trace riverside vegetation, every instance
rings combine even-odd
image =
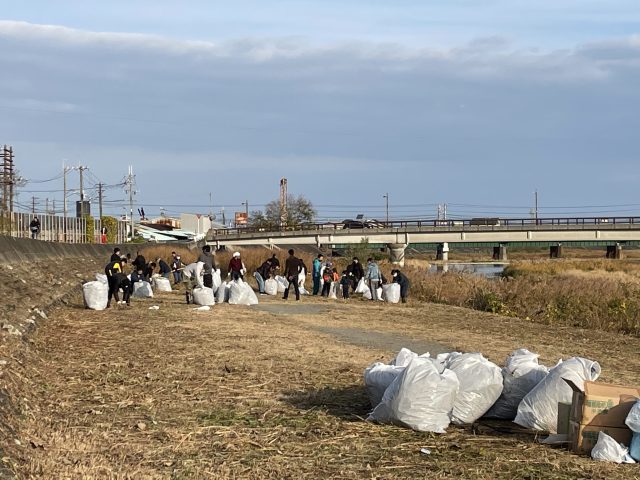
[[[429,275],[422,269],[407,266],[406,272],[412,280],[412,297],[425,301],[455,305],[523,319],[547,325],[559,325],[604,330],[640,336],[640,264],[634,261],[590,260],[571,260],[517,261],[506,267],[502,277],[496,280],[468,274],[450,273],[438,275]]]

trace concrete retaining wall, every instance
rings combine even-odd
[[[0,236],[0,262],[5,263],[12,263],[35,260],[46,259],[57,259],[87,257],[103,257],[107,262],[116,245],[82,244],[69,244],[53,242],[49,242],[20,238],[14,238],[6,236]],[[145,249],[146,245],[135,244],[130,246],[120,246],[123,254],[130,253],[135,256],[136,251]]]

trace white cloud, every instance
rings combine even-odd
[[[301,180],[305,171],[312,173],[305,188],[316,190],[316,176],[324,173],[345,196],[357,196],[352,176],[381,185],[394,175],[420,190],[420,179],[456,174],[459,187],[474,190],[474,182],[510,182],[521,172],[539,187],[548,181],[548,171],[567,176],[577,166],[596,165],[605,157],[611,166],[622,165],[639,155],[637,143],[640,67],[640,41],[637,36],[590,43],[563,50],[537,51],[516,47],[501,37],[487,37],[453,48],[360,42],[313,45],[299,38],[243,39],[221,43],[179,40],[153,35],[81,31],[64,27],[0,21],[0,55],[11,76],[0,77],[0,129],[14,145],[52,144],[60,152],[73,148],[81,157],[107,160],[104,151],[126,151],[125,160],[149,166],[148,176],[157,182],[174,169],[216,172],[216,168],[239,168],[248,185],[259,184],[268,170],[276,177],[295,171]],[[448,190],[447,182],[436,182],[431,193],[441,200]],[[224,183],[216,185],[232,196],[234,188]],[[44,164],[34,156],[32,175]],[[413,195],[408,187],[401,195]]]

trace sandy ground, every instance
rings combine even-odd
[[[262,297],[259,307],[215,306],[210,312],[195,312],[178,292],[163,294],[153,299],[135,300],[132,306],[101,312],[84,310],[77,286],[75,294],[48,312],[48,320],[38,320],[39,328],[17,348],[6,354],[2,378],[14,419],[5,429],[4,465],[21,478],[482,478],[633,478],[640,475],[639,467],[607,465],[535,443],[537,436],[514,429],[511,423],[482,423],[467,427],[452,427],[442,436],[364,422],[370,407],[362,383],[362,372],[372,361],[389,361],[400,346],[436,353],[445,350],[479,351],[500,365],[508,353],[523,346],[541,354],[541,360],[550,365],[575,354],[601,361],[604,381],[639,384],[640,339],[568,328],[549,327],[448,306],[428,304],[388,305],[353,299],[347,303],[305,297],[299,302]],[[419,453],[424,446],[432,450],[430,455]]]

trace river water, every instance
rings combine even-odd
[[[504,263],[450,263],[437,264],[431,265],[427,272],[432,273],[444,273],[448,272],[455,273],[466,273],[484,276],[488,278],[496,278],[500,276],[508,264]]]

